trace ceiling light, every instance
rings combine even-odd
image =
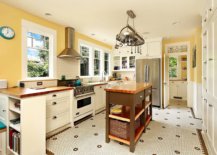
[[[122,46],[125,45],[125,46],[138,47],[144,44],[145,42],[143,38],[136,32],[134,25],[134,20],[136,17],[135,13],[131,10],[128,10],[127,13],[128,16],[127,21],[127,25],[121,29],[121,31],[116,36],[116,43],[115,48],[117,49]],[[130,17],[133,21],[133,26],[131,26],[130,27],[129,22]],[[141,50],[137,50],[137,53],[140,53],[141,55]],[[142,48],[138,48],[136,49],[141,49]],[[136,50],[135,51],[136,54]],[[132,54],[132,51],[131,52]]]
[[[45,13],[46,16],[52,16],[52,14],[50,13]]]

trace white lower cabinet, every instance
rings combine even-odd
[[[170,99],[174,99],[179,98],[183,100],[187,100],[187,81],[170,81],[169,89]]]
[[[98,85],[100,86],[96,86],[94,87],[95,95],[94,103],[95,111],[96,113],[101,111],[105,109],[106,103],[106,93],[104,89],[106,88],[106,85]]]
[[[207,121],[208,119],[207,124],[207,132],[209,140],[209,141],[213,143],[213,138],[214,134],[213,136],[214,130],[214,122],[213,124],[214,120],[214,108],[210,100],[208,99],[207,103],[208,105],[207,110],[208,108],[207,113],[208,113],[207,117],[208,115]]]
[[[73,93],[72,91],[62,91],[64,92],[51,93],[46,96],[46,133],[48,133],[57,129],[61,127],[70,123],[71,123],[71,109],[72,105],[71,96]]]

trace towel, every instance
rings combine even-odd
[[[2,129],[6,128],[5,124],[0,121],[0,129]]]

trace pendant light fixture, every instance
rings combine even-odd
[[[123,45],[127,46],[131,46],[131,54],[133,54],[133,46],[134,48],[134,53],[140,53],[141,55],[141,47],[139,47],[145,43],[145,42],[143,38],[136,32],[134,25],[134,20],[136,17],[135,13],[131,10],[128,10],[127,13],[128,17],[127,18],[127,25],[121,29],[121,31],[116,36],[116,42],[115,49],[117,49],[123,46]],[[129,19],[132,19],[133,23],[133,26],[130,26],[129,23]]]

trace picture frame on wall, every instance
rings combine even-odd
[[[193,55],[192,60],[192,67],[195,68],[196,66],[196,44],[193,48],[193,53],[192,57]]]

